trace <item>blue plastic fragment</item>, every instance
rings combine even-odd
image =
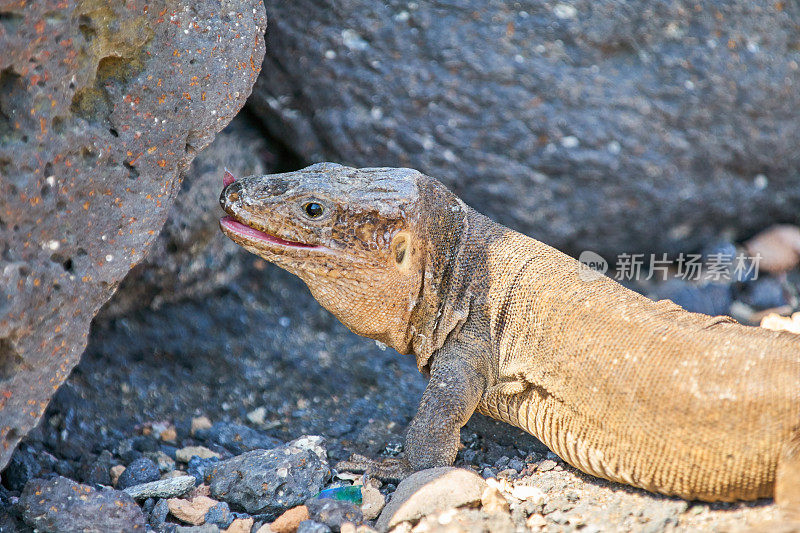
[[[355,485],[350,486],[345,486],[326,489],[319,492],[314,498],[317,499],[324,499],[324,498],[350,502],[359,505],[362,503],[361,486]]]

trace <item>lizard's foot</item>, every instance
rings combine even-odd
[[[397,483],[414,472],[410,464],[406,459],[388,458],[381,460],[374,460],[358,454],[352,454],[349,460],[337,463],[336,470],[358,473],[363,473],[365,478],[375,478],[384,482]]]

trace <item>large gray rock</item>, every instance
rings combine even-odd
[[[317,436],[306,436],[269,450],[254,450],[216,464],[208,475],[211,495],[251,514],[266,514],[276,517],[284,511],[302,503],[319,492],[324,482],[330,475],[325,451],[321,446],[322,438]]]
[[[0,467],[5,465],[15,445],[39,419],[54,391],[67,377],[85,347],[90,320],[158,234],[181,183],[181,177],[198,151],[202,150],[241,108],[258,74],[264,51],[265,14],[261,0],[226,0],[219,2],[120,0],[110,2],[43,0],[4,6],[0,24],[0,283]]]
[[[145,531],[145,518],[141,509],[128,494],[115,490],[97,490],[87,485],[82,485],[61,476],[49,479],[35,479],[28,483],[20,496],[19,503],[25,522],[38,531],[47,532],[86,531],[91,532],[114,531]]]
[[[765,0],[698,2],[694,0],[648,0],[627,3],[614,0],[416,2],[351,0],[332,2],[266,0],[273,21],[265,70],[248,105],[275,134],[307,161],[330,160],[357,166],[409,166],[441,179],[470,204],[498,220],[576,254],[587,248],[601,253],[675,251],[696,248],[729,227],[741,236],[777,221],[800,221],[800,46],[800,3]]]

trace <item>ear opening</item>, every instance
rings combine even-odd
[[[393,256],[396,267],[401,270],[407,270],[410,264],[411,248],[411,238],[409,233],[404,231],[397,234],[392,241],[391,248],[393,252]]]

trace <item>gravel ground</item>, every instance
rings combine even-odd
[[[163,478],[177,475],[173,470],[198,469],[174,460],[184,446],[201,445],[224,460],[248,450],[246,438],[228,438],[191,431],[192,422],[205,417],[212,423],[234,423],[252,428],[254,442],[265,448],[306,435],[322,435],[330,466],[356,452],[374,456],[395,454],[401,449],[404,430],[424,389],[425,379],[417,372],[413,360],[352,334],[316,303],[299,280],[257,258],[243,255],[244,272],[234,283],[202,299],[188,299],[95,322],[88,351],[50,407],[43,425],[32,434],[15,457],[17,465],[34,455],[41,469],[19,469],[14,476],[4,475],[5,499],[13,518],[20,506],[16,497],[28,478],[56,473],[94,486],[99,482],[93,466],[127,465],[145,455],[161,467]],[[532,436],[476,414],[462,432],[463,445],[455,466],[472,469],[484,478],[497,479],[512,505],[508,514],[522,528],[549,531],[652,531],[731,530],[775,517],[771,500],[731,504],[705,504],[662,497],[588,476],[563,463]],[[159,523],[151,514],[166,509],[158,500],[139,501],[158,530],[170,530],[179,522],[172,513]],[[509,495],[516,485],[540,488],[544,498],[526,507]],[[487,515],[462,513],[458,527],[477,527]],[[419,525],[423,529],[452,522],[453,517],[435,515]],[[273,520],[278,513],[251,513],[255,520]],[[327,477],[323,487],[338,486],[343,480]],[[389,484],[381,489],[387,497],[395,488]],[[232,513],[243,511],[234,504]]]

